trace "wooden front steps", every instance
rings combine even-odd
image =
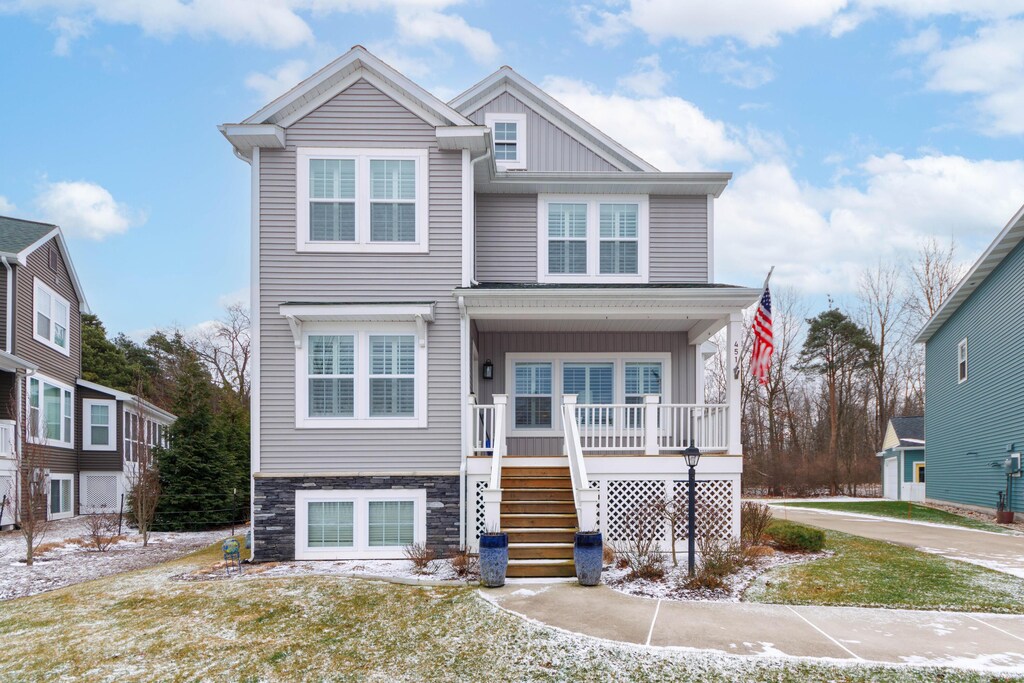
[[[574,576],[573,549],[574,534],[578,528],[569,467],[506,466],[502,472],[501,529],[509,534],[509,563],[507,576],[515,578],[532,577],[545,578]]]

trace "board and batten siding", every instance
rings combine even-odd
[[[613,172],[619,169],[547,119],[509,92],[503,92],[467,116],[474,124],[485,125],[485,114],[526,114],[526,163],[528,171],[553,172]]]
[[[1010,443],[1016,444],[1017,451],[1024,449],[1024,343],[1024,248],[1024,243],[1012,251],[926,344],[926,409],[925,413],[926,495],[927,499],[996,508],[997,492],[1005,490],[1006,480],[1002,466]],[[958,344],[966,337],[968,341],[968,380],[958,383]],[[1011,510],[1024,511],[1024,478],[1014,478]]]
[[[489,359],[494,365],[494,380],[479,380],[479,403],[492,404],[494,393],[512,394],[512,385],[506,382],[506,353],[541,353],[562,354],[585,353],[606,353],[610,360],[620,353],[671,353],[671,395],[665,402],[687,403],[694,402],[695,388],[693,373],[694,363],[694,348],[688,344],[687,332],[609,332],[605,333],[533,332],[479,332],[476,337],[479,359],[483,362]],[[508,451],[512,455],[557,455],[563,452],[562,437],[510,437]]]
[[[462,153],[438,151],[434,128],[362,79],[287,129],[285,150],[260,150],[260,227],[260,472],[267,473],[362,471],[457,471],[461,458],[460,314],[450,292],[461,283]],[[278,307],[285,302],[394,302],[409,301],[436,301],[435,321],[427,325],[428,351],[428,427],[415,429],[295,429],[295,348],[290,330]],[[324,253],[296,253],[296,146],[429,148],[429,254]]]
[[[54,238],[28,255],[24,265],[14,267],[14,301],[15,317],[12,342],[14,354],[39,366],[39,373],[61,382],[77,392],[76,381],[81,375],[81,326],[80,303],[62,254]],[[36,277],[69,302],[69,355],[65,355],[34,339],[34,283]],[[43,447],[48,468],[57,473],[76,473],[78,469],[77,447],[80,443],[76,440],[73,448]],[[57,270],[51,270],[49,266],[49,256],[51,249],[57,253]],[[27,394],[27,387],[23,387],[23,401]],[[76,484],[75,497],[77,502],[78,491]]]

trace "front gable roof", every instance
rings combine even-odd
[[[57,225],[50,224],[4,216],[0,216],[0,257],[6,257],[12,264],[25,265],[29,255],[52,239],[56,241],[79,301],[80,313],[91,313],[82,287],[61,230]]]
[[[958,309],[978,288],[999,265],[1024,239],[1024,206],[1022,206],[982,255],[960,281],[955,288],[921,330],[915,339],[915,343],[926,343],[955,314]]]
[[[924,448],[925,443],[924,436],[924,416],[895,416],[890,419],[883,444],[883,449],[888,450],[894,448]]]
[[[622,171],[636,171],[655,172],[659,170],[598,129],[508,66],[504,66],[450,101],[449,105],[461,113],[467,115],[475,111],[502,93],[506,91],[543,116],[556,126]]]

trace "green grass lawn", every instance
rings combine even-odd
[[[1008,529],[993,522],[987,522],[918,504],[891,500],[879,500],[878,501],[814,502],[782,503],[784,507],[808,508],[865,514],[907,520],[932,522],[977,529],[1006,533]]]
[[[0,680],[159,681],[223,680],[228,681],[505,681],[848,681],[986,681],[990,676],[942,669],[851,665],[654,650],[599,641],[558,632],[528,623],[481,600],[472,588],[422,588],[325,576],[271,577],[183,583],[170,577],[197,565],[213,563],[219,551],[214,549],[185,560],[0,604]]]
[[[833,556],[801,564],[779,567],[760,576],[747,590],[744,598],[756,602],[795,604],[813,604],[994,612],[1024,614],[1024,580],[970,564],[947,559],[902,546],[826,530],[826,549],[835,552]]]

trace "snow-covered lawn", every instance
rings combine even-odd
[[[191,581],[243,580],[258,577],[332,576],[354,578],[396,580],[401,583],[429,585],[476,585],[480,576],[475,570],[465,577],[459,577],[447,559],[434,559],[425,570],[418,570],[410,560],[336,560],[276,562],[249,564],[244,564],[241,573],[225,566],[224,562],[220,561],[174,576],[176,580]]]
[[[84,516],[52,522],[42,539],[44,552],[35,558],[33,566],[25,566],[25,540],[19,531],[0,532],[0,601],[23,597],[110,575],[144,568],[170,560],[205,547],[228,536],[230,530],[179,533],[165,532],[151,534],[149,545],[143,548],[141,537],[135,534],[133,529],[123,528],[125,538],[113,545],[106,552],[99,552],[88,545],[88,530]]]

